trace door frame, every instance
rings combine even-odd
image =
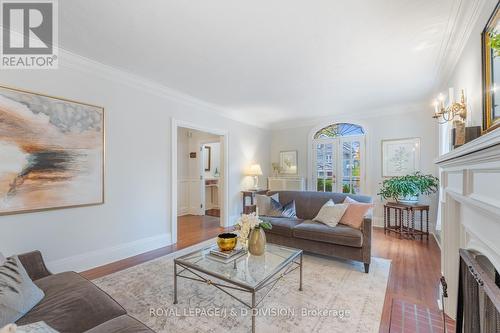
[[[177,224],[178,220],[177,211],[177,204],[178,197],[177,193],[178,189],[177,161],[178,135],[178,128],[181,127],[204,132],[220,136],[221,140],[222,164],[223,168],[222,172],[223,178],[219,188],[221,189],[221,199],[220,208],[221,212],[220,221],[220,227],[229,227],[229,211],[228,207],[229,199],[228,181],[229,169],[229,134],[227,130],[224,130],[202,126],[196,123],[172,118],[171,127],[171,198],[170,203],[171,211],[170,215],[171,237],[172,244],[177,243]]]
[[[325,127],[325,124],[315,126],[311,129],[308,136],[307,163],[307,178],[311,180],[307,182],[307,187],[309,191],[317,191],[316,186],[316,178],[314,174],[315,170],[315,145],[319,143],[329,143],[333,138],[314,139],[314,135],[320,130]],[[366,161],[369,159],[367,146],[369,141],[369,136],[366,124],[363,122],[358,121],[354,122],[350,121],[332,121],[324,123],[336,124],[337,123],[351,123],[363,127],[365,134],[363,135],[351,136],[347,136],[344,138],[359,138],[362,143],[362,156],[365,156],[361,160],[361,175],[360,177],[362,188],[361,194],[369,193],[367,187],[367,178]],[[341,144],[336,145],[338,148],[336,152],[337,156],[340,156],[341,149],[340,148]],[[342,141],[343,137],[338,137],[336,140]]]

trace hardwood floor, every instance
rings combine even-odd
[[[440,250],[435,239],[431,236],[428,241],[399,239],[392,235],[384,235],[383,229],[375,228],[372,247],[372,256],[390,259],[392,260],[390,274],[386,294],[380,330],[381,333],[389,332],[391,311],[392,304],[393,300],[403,300],[408,302],[425,306],[433,310],[438,310],[437,302],[439,281],[440,277]]]
[[[384,235],[383,229],[375,228],[373,236],[372,255],[376,257],[392,259],[391,269],[385,299],[380,329],[381,333],[389,332],[391,317],[392,302],[400,300],[427,307],[433,310],[437,310],[438,285],[440,276],[440,250],[433,236],[427,241],[399,239],[394,236]],[[180,218],[178,228],[179,242],[175,244],[90,270],[81,274],[89,279],[94,279],[144,262],[173,252],[211,238],[224,231],[219,225],[219,219],[211,216],[185,216]]]

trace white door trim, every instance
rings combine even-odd
[[[316,191],[315,162],[315,145],[319,143],[331,143],[332,138],[314,139],[314,135],[320,130],[325,127],[325,123],[314,127],[309,131],[307,149],[307,189],[310,191]],[[346,139],[353,138],[359,138],[362,143],[362,153],[365,157],[361,159],[361,173],[362,194],[368,194],[368,187],[367,189],[368,180],[366,168],[366,163],[370,158],[369,153],[369,149],[366,148],[369,142],[369,132],[367,129],[367,124],[362,121],[356,121],[352,122],[346,121],[332,121],[331,124],[340,123],[351,123],[363,127],[365,134],[351,137],[346,137]],[[340,157],[340,148],[336,152]],[[341,140],[342,136],[336,139]]]
[[[222,169],[223,178],[219,188],[221,189],[222,196],[221,207],[221,216],[220,223],[221,227],[229,227],[229,212],[228,208],[229,198],[228,184],[229,166],[229,134],[227,130],[223,130],[205,127],[195,123],[172,118],[171,129],[171,192],[171,208],[170,219],[172,240],[171,240],[174,245],[177,241],[177,184],[178,180],[177,173],[177,162],[178,128],[181,127],[205,132],[221,136],[222,137],[221,142],[223,154],[223,171]]]

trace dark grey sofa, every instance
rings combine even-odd
[[[18,256],[29,276],[39,288],[43,290],[45,297],[30,311],[16,322],[17,325],[24,325],[44,320],[49,326],[62,333],[78,333],[82,332],[95,333],[149,333],[154,332],[140,322],[128,315],[125,309],[106,293],[92,283],[75,272],[66,272],[52,275],[48,270],[39,251],[35,251]]]
[[[333,228],[321,223],[312,221],[326,202],[331,198],[336,203],[341,203],[345,200],[346,194],[338,193],[304,191],[275,191],[267,193],[271,195],[279,192],[279,199],[281,204],[285,204],[295,199],[297,219],[278,217],[260,217],[270,222],[274,227],[270,230],[266,230],[266,237],[268,242],[291,247],[299,248],[307,252],[359,261],[364,263],[365,272],[368,273],[371,259],[372,217],[368,216],[364,218],[361,230],[355,229],[348,226],[340,225]],[[348,196],[359,202],[366,203],[372,203],[372,197],[366,196],[349,194]]]

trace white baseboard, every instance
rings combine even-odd
[[[375,216],[373,216],[372,219],[372,225],[376,227],[384,227],[384,221],[383,217]]]
[[[118,245],[98,250],[88,252],[74,256],[48,262],[47,265],[49,269],[52,273],[57,273],[67,271],[74,271],[79,272],[83,271],[120,260],[146,252],[160,248],[171,244],[171,234],[162,234],[159,235],[137,240],[132,242]]]

